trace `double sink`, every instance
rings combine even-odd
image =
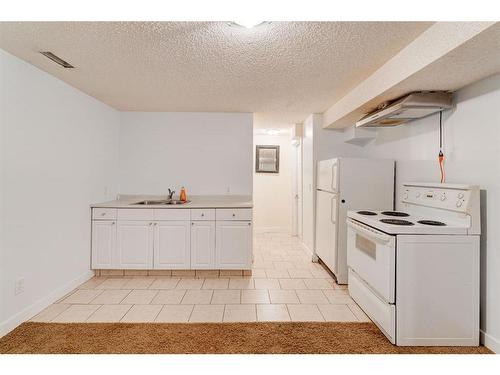
[[[185,204],[190,202],[189,200],[185,201],[170,199],[166,199],[164,200],[146,200],[135,203],[133,204],[136,205],[180,205]]]

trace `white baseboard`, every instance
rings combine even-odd
[[[254,233],[285,233],[290,234],[291,232],[290,228],[286,227],[254,227]]]
[[[480,330],[480,342],[485,346],[497,354],[500,353],[500,340],[499,340],[488,334],[482,330]]]
[[[45,297],[43,297],[6,320],[0,323],[0,338],[22,323],[31,318],[53,303],[61,298],[81,284],[88,280],[94,276],[94,271],[88,270],[83,274],[53,291]]]

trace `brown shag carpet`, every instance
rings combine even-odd
[[[486,347],[398,347],[391,345],[374,324],[370,323],[301,323],[297,322],[285,323],[205,323],[191,324],[147,323],[130,324],[122,323],[42,323],[28,322],[21,325],[0,340],[0,353],[146,353],[179,354],[189,353],[270,354],[361,353],[380,353],[395,354],[399,353],[432,354],[452,353],[484,354],[491,353]]]

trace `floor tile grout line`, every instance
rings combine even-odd
[[[226,315],[227,304],[224,304],[224,306],[222,318],[222,322],[224,322],[224,319]]]
[[[194,309],[195,305],[191,305],[191,310],[189,316],[187,320],[187,322],[191,322],[191,318],[194,311]]]
[[[95,314],[102,308],[105,306],[125,306],[127,305],[115,304],[101,304],[103,305],[99,305],[99,307],[84,321],[90,323],[95,323],[93,322],[89,322],[89,319]],[[133,305],[130,305],[130,306],[120,319],[117,321],[120,322],[122,318],[126,315]],[[101,323],[99,322],[94,322],[97,323]]]
[[[162,305],[162,306],[158,311],[152,320],[152,322],[155,322],[160,313],[164,307],[166,305]]]
[[[353,310],[348,303],[347,306],[348,308],[357,320],[358,321],[360,322],[363,321],[359,319],[357,315],[358,314],[355,314]]]
[[[55,317],[54,317],[49,321],[52,322],[54,320],[61,314],[65,311],[70,308],[71,305],[69,303],[66,308],[62,311],[58,313]]]

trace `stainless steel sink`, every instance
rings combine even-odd
[[[188,200],[184,201],[178,200],[171,200],[166,204],[173,205],[180,205],[185,204],[191,202]]]
[[[168,200],[146,200],[135,203],[132,204],[136,205],[179,205],[188,203],[191,201],[170,200],[166,199]]]

